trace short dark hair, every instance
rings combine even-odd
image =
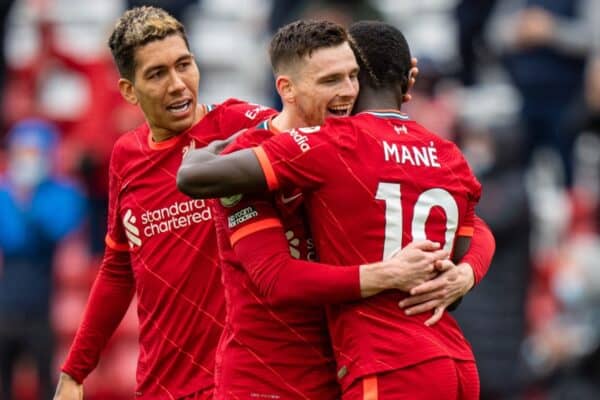
[[[292,65],[306,56],[310,56],[312,52],[321,48],[332,47],[337,46],[349,41],[349,37],[345,28],[340,25],[330,21],[322,20],[298,20],[282,27],[276,32],[271,41],[269,49],[269,55],[273,71],[275,74],[279,73],[282,67],[286,67]]]
[[[400,84],[404,93],[408,87],[408,74],[411,68],[411,58],[409,46],[403,34],[396,28],[390,24],[379,21],[360,21],[351,25],[349,31],[352,46],[360,68],[359,79],[361,85],[367,85],[373,88],[394,87]]]
[[[189,51],[189,45],[184,26],[176,19],[164,10],[157,7],[145,6],[128,9],[118,20],[108,42],[114,60],[121,76],[132,81],[135,74],[135,52],[138,48],[143,46],[152,41],[161,40],[170,35],[178,35],[182,37]]]

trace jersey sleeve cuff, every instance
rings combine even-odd
[[[265,176],[269,191],[277,190],[279,188],[279,184],[278,180],[271,163],[268,158],[267,154],[261,146],[252,148],[258,160],[262,170]]]
[[[129,245],[116,242],[115,240],[111,238],[109,234],[108,233],[105,237],[105,244],[110,248],[116,251],[119,251],[124,252],[129,251]]]
[[[82,374],[78,374],[68,368],[69,367],[65,365],[61,368],[61,372],[62,372],[67,375],[73,380],[80,385],[84,383],[83,382],[85,378]]]
[[[457,234],[459,236],[468,237],[472,237],[474,233],[474,227],[470,226],[463,226],[459,228]]]
[[[240,240],[252,234],[262,230],[273,228],[282,227],[281,223],[278,219],[274,218],[270,218],[260,221],[247,225],[240,229],[234,232],[230,236],[230,241],[232,247]]]

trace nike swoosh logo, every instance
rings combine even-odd
[[[303,193],[299,193],[290,197],[286,197],[282,194],[281,196],[281,200],[283,204],[287,204],[299,198],[303,195]]]

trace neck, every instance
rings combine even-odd
[[[401,110],[402,100],[402,95],[399,96],[397,91],[392,89],[374,89],[365,85],[361,87],[359,96],[354,108],[354,112],[356,113],[368,110]]]
[[[271,123],[274,128],[280,131],[290,130],[289,129],[305,127],[307,125],[304,120],[291,111],[289,107],[284,106],[281,112],[275,117],[273,119]]]

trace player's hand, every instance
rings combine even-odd
[[[395,253],[387,262],[390,263],[389,267],[392,274],[389,281],[390,285],[393,288],[408,292],[412,289],[434,278],[439,273],[435,266],[435,262],[447,259],[449,252],[441,249],[439,243],[426,240],[411,243]]]
[[[434,310],[433,315],[424,324],[430,326],[438,322],[442,316],[447,307],[463,296],[471,289],[474,284],[474,275],[471,266],[463,262],[457,266],[449,260],[444,260],[436,263],[436,268],[442,272],[439,276],[410,290],[410,296],[402,300],[398,305],[404,309],[407,315],[412,315]]]
[[[53,400],[83,400],[83,386],[77,382],[67,374],[61,372]]]
[[[397,289],[405,292],[437,276],[440,272],[436,269],[435,262],[448,258],[448,251],[441,250],[438,242],[426,241],[413,242],[405,247],[394,252],[390,258],[380,262],[360,266],[360,286],[362,298],[372,296],[384,290]]]
[[[410,92],[414,86],[415,82],[416,84],[416,79],[419,73],[418,66],[417,67],[418,62],[417,58],[413,57],[412,59],[411,57],[411,68],[409,72],[409,80],[407,90],[405,94],[403,96],[402,102],[404,103],[409,102],[412,98]]]

